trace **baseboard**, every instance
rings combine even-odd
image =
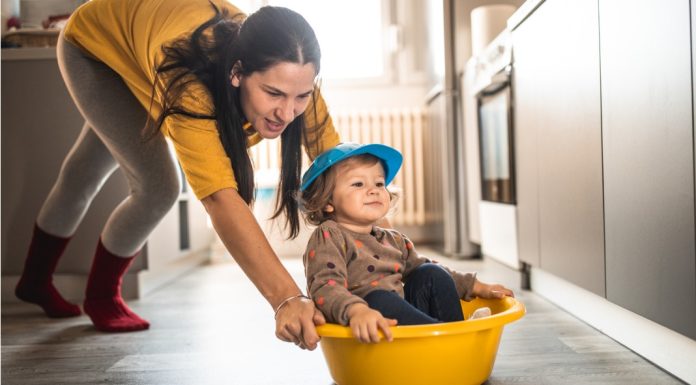
[[[122,284],[122,294],[125,299],[134,299],[141,298],[149,293],[179,277],[198,266],[206,263],[210,260],[211,252],[210,247],[202,250],[188,254],[164,266],[151,270],[143,270],[126,274]],[[87,278],[87,274],[55,274],[53,280],[55,286],[66,299],[72,302],[79,303],[83,302]],[[14,296],[14,289],[19,279],[19,275],[3,275],[1,282],[2,303],[14,303],[21,302]]]
[[[531,274],[531,286],[533,291],[568,312],[675,376],[688,383],[696,384],[696,368],[693,364],[696,356],[696,341],[612,303],[606,299],[579,287],[540,269],[533,268]]]

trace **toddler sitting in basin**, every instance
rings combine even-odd
[[[311,236],[303,258],[309,294],[329,322],[350,326],[354,336],[364,342],[378,342],[380,329],[387,340],[393,339],[388,326],[460,321],[464,319],[459,301],[475,298],[501,298],[513,295],[512,291],[499,284],[486,284],[477,280],[475,274],[457,272],[419,255],[408,238],[395,230],[377,227],[390,209],[393,196],[386,188],[398,171],[402,162],[402,155],[393,148],[378,144],[343,143],[317,157],[303,177],[299,201],[307,221],[318,226]],[[479,316],[491,315],[487,308],[478,310]]]

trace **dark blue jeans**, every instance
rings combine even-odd
[[[434,323],[460,321],[464,319],[454,281],[447,271],[435,264],[427,263],[420,266],[409,275],[404,287],[405,299],[394,292],[383,290],[376,290],[370,293],[364,298],[368,304],[370,308],[380,311],[384,317],[398,320],[398,325],[430,324]]]

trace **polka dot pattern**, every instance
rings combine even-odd
[[[403,295],[403,282],[398,278],[415,264],[422,263],[422,256],[413,260],[415,245],[406,237],[392,231],[374,232],[371,237],[353,234],[331,225],[325,225],[318,228],[305,254],[305,261],[309,280],[311,294],[317,307],[324,311],[348,300],[354,290],[372,290],[380,288]],[[352,278],[349,282],[347,274]]]

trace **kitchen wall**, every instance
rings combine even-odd
[[[0,6],[1,20],[2,25],[1,26],[2,35],[7,31],[7,20],[11,17],[19,17],[19,0],[1,0]]]
[[[49,16],[63,15],[69,14],[87,0],[2,0],[2,29],[3,35],[7,30],[6,20],[12,16],[21,18],[22,28],[42,28],[42,21],[47,20]]]

